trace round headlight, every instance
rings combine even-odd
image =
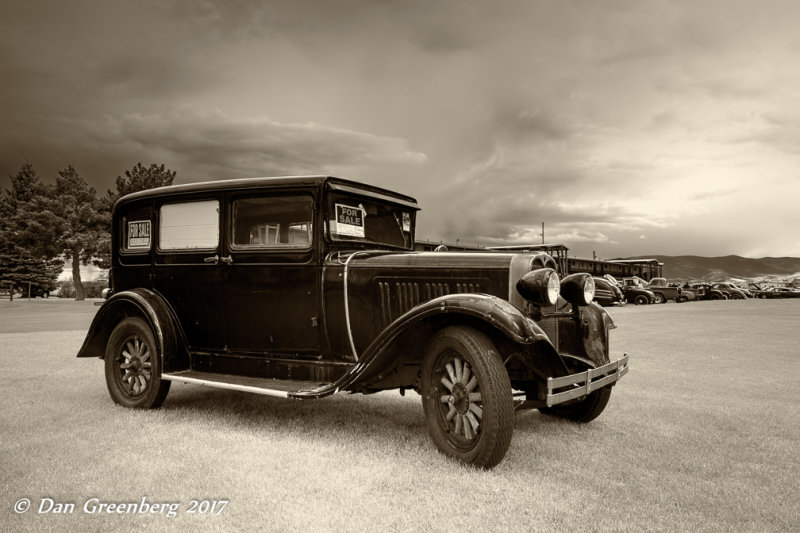
[[[520,295],[531,303],[542,306],[550,306],[555,305],[559,297],[560,285],[559,277],[553,269],[547,268],[543,268],[529,272],[517,282],[516,288]]]
[[[560,292],[563,297],[573,305],[587,305],[591,303],[594,298],[595,292],[595,284],[590,274],[586,273],[577,273],[565,277],[561,282]]]
[[[545,305],[555,305],[558,299],[560,292],[560,280],[557,274],[554,271],[552,275],[548,277],[547,286],[547,299],[548,303]]]
[[[596,289],[594,281],[592,277],[589,277],[584,285],[583,289],[584,295],[584,300],[587,305],[593,301],[595,294]]]

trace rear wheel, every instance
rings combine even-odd
[[[440,451],[463,462],[490,469],[500,462],[507,452],[513,433],[513,398],[508,374],[495,346],[484,334],[472,328],[460,326],[444,328],[435,336],[426,353],[422,368],[422,386],[423,404],[428,432]]]
[[[110,336],[105,352],[105,373],[108,390],[114,402],[127,407],[148,409],[160,406],[169,391],[171,381],[161,381],[161,363],[153,334],[148,324],[140,318],[133,317],[126,319],[119,323]]]
[[[659,293],[655,293],[654,298],[654,303],[657,304],[666,303],[666,299],[663,295]]]
[[[634,302],[637,305],[641,305],[648,304],[649,302],[647,297],[643,295],[639,295],[635,297]]]

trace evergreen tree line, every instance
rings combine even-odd
[[[86,296],[80,273],[80,267],[91,263],[102,268],[110,267],[111,251],[111,211],[117,199],[132,192],[173,184],[176,172],[154,163],[147,168],[140,163],[116,178],[116,189],[99,196],[71,164],[59,171],[53,184],[42,182],[32,163],[26,162],[11,179],[11,187],[4,190],[0,199],[0,290],[9,292],[12,296],[16,290],[27,294],[29,285],[39,290],[51,290],[66,261],[70,263],[76,300],[83,300]]]

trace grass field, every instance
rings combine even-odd
[[[94,310],[91,302],[0,302],[0,395],[2,414],[0,528],[4,531],[260,530],[271,531],[598,531],[797,531],[800,527],[799,445],[800,441],[800,300],[685,303],[609,309],[620,328],[613,331],[612,351],[631,353],[631,371],[616,388],[604,415],[588,425],[575,425],[530,411],[517,415],[514,438],[505,460],[492,471],[479,471],[456,463],[437,453],[426,433],[419,396],[384,393],[368,397],[339,395],[319,401],[297,402],[174,383],[162,410],[143,412],[115,407],[105,389],[102,361],[74,358]],[[161,514],[88,514],[82,506],[93,498],[106,502],[180,503],[174,518]],[[229,500],[220,515],[187,513],[191,500]],[[72,514],[37,513],[44,498],[76,505]],[[13,506],[23,497],[32,500],[29,512],[16,514]],[[25,316],[35,318],[39,327],[25,328]]]

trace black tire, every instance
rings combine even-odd
[[[688,297],[684,296],[679,296],[676,300],[677,303],[684,303],[688,301]]]
[[[646,296],[642,295],[637,295],[634,300],[635,305],[640,305],[649,304],[649,300]]]
[[[540,412],[548,415],[555,416],[580,423],[586,423],[591,421],[598,417],[603,411],[608,403],[611,393],[611,387],[606,387],[593,392],[583,399],[547,408],[540,408]]]
[[[131,317],[120,322],[112,332],[107,345],[105,355],[105,373],[108,390],[114,402],[127,407],[146,409],[160,407],[167,395],[171,382],[161,380],[161,361],[152,331],[145,321],[137,317]]]
[[[654,296],[655,297],[654,302],[656,304],[661,304],[666,303],[666,298],[660,293],[655,293]]]
[[[482,333],[472,328],[461,326],[452,326],[438,332],[429,346],[422,365],[422,395],[427,429],[438,449],[443,453],[460,461],[483,468],[490,468],[501,462],[509,447],[513,432],[513,397],[508,373],[494,344]]]

